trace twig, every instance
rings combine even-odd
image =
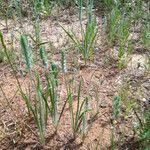
[[[136,116],[139,121],[140,124],[143,128],[143,124],[142,121],[134,108],[133,109],[133,110]]]

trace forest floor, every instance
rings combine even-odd
[[[90,107],[94,109],[96,108],[96,94],[97,92],[100,100],[99,113],[95,118],[91,117],[94,116],[96,109],[90,112],[88,123],[89,127],[87,135],[83,143],[80,135],[73,143],[71,140],[71,123],[70,123],[68,107],[67,106],[59,125],[58,133],[54,135],[54,130],[50,123],[47,129],[46,136],[46,144],[42,147],[38,141],[38,137],[33,133],[37,130],[33,122],[33,119],[27,116],[27,110],[25,106],[25,103],[21,97],[17,87],[15,78],[12,73],[10,66],[6,63],[0,63],[0,84],[2,88],[0,91],[0,149],[4,150],[5,149],[9,150],[13,149],[17,150],[44,149],[60,150],[58,149],[87,150],[100,149],[105,150],[109,149],[111,140],[112,124],[111,120],[112,104],[112,100],[121,85],[123,85],[125,79],[141,82],[140,92],[144,93],[142,88],[145,81],[150,83],[149,76],[145,74],[144,66],[146,60],[145,53],[141,52],[136,52],[129,56],[126,67],[119,71],[116,64],[116,50],[105,47],[102,43],[101,31],[97,37],[97,41],[95,44],[95,50],[94,61],[89,62],[85,67],[81,57],[76,58],[73,46],[70,40],[60,26],[60,24],[67,29],[72,29],[80,38],[80,23],[76,15],[71,15],[65,12],[64,12],[56,18],[57,17],[50,17],[42,20],[40,25],[41,29],[41,37],[44,42],[51,42],[51,45],[46,47],[49,61],[54,60],[59,66],[61,61],[60,50],[62,49],[66,49],[66,59],[69,72],[71,77],[72,73],[78,86],[79,78],[83,78],[82,91],[82,95],[90,94]],[[17,21],[15,25],[12,20],[9,20],[8,25],[9,30],[8,31],[0,24],[0,30],[3,32],[7,45],[9,45],[12,34],[14,39],[14,47],[16,55],[15,62],[19,65],[17,75],[22,86],[25,92],[28,89],[29,83],[28,75],[23,68],[24,67],[19,54],[20,48],[20,40],[19,31],[23,29],[27,33],[32,33],[33,29],[31,24],[26,18],[22,24],[22,29]],[[118,126],[118,134],[122,134],[121,130],[126,131],[126,135],[123,135],[126,140],[130,139],[132,133],[127,132],[131,129],[127,127],[131,124],[124,119],[119,121],[116,126]],[[63,102],[66,95],[63,74],[60,74],[59,78],[60,82],[60,106]],[[43,83],[45,82],[43,78],[43,69],[38,61],[33,65],[39,73]],[[102,20],[101,22],[101,17],[97,17],[99,30],[101,30]],[[142,96],[138,99],[146,98],[140,93],[139,95],[139,90],[136,90],[135,97]],[[77,60],[79,64],[77,67],[75,62]],[[76,101],[74,101],[74,105],[76,106]],[[2,25],[5,21],[1,21]],[[118,149],[124,148],[123,146]],[[82,20],[86,22],[86,19]],[[138,67],[139,63],[141,67]],[[78,67],[78,71],[75,70]]]

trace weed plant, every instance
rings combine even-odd
[[[119,96],[115,96],[113,99],[112,111],[113,119],[116,120],[119,116],[121,104],[121,98]]]
[[[87,127],[87,123],[86,114],[89,110],[88,105],[88,99],[86,96],[85,98],[82,102],[80,98],[81,98],[80,92],[81,94],[81,81],[78,88],[77,102],[76,111],[74,110],[73,101],[73,96],[71,93],[69,98],[68,100],[70,112],[71,120],[72,127],[73,133],[73,139],[77,138],[76,137],[76,134],[80,132],[78,131],[80,131],[84,132],[82,133],[85,134]],[[70,92],[72,93],[71,90]],[[82,126],[83,123],[83,128]]]
[[[87,4],[86,11],[87,9],[87,15],[88,19],[87,24],[84,31],[84,28],[83,30],[82,19],[82,0],[80,0],[79,3],[79,16],[81,29],[82,41],[81,43],[80,40],[75,34],[76,33],[70,32],[72,31],[68,31],[63,27],[61,26],[62,28],[68,36],[73,42],[79,51],[81,53],[84,60],[84,63],[86,66],[87,60],[93,60],[94,54],[94,45],[96,38],[96,37],[98,30],[96,20],[97,19],[93,16],[92,11],[93,5],[93,1],[89,0]]]
[[[35,71],[37,73],[33,74],[32,71],[32,64],[31,49],[29,45],[28,40],[26,35],[21,35],[21,42],[22,55],[28,71],[30,75],[30,78],[34,92],[35,96],[34,97],[26,92],[27,93],[23,92],[22,88],[19,81],[18,77],[16,75],[16,79],[23,99],[26,103],[26,107],[28,108],[29,115],[32,115],[33,118],[37,127],[40,141],[43,145],[45,142],[45,134],[48,116],[52,117],[52,122],[54,126],[56,131],[61,118],[65,109],[67,103],[69,104],[72,126],[74,138],[75,138],[77,133],[81,130],[84,135],[87,131],[87,113],[89,109],[88,107],[88,103],[89,99],[86,97],[81,103],[81,94],[80,96],[81,90],[81,81],[78,90],[77,106],[77,110],[76,111],[74,110],[73,101],[73,93],[70,88],[68,90],[66,99],[60,112],[60,115],[58,112],[58,94],[59,96],[58,89],[59,84],[58,75],[59,71],[55,63],[51,63],[51,68],[50,73],[46,68],[45,72],[46,88],[46,92],[43,88],[43,85],[42,85],[39,73]],[[46,67],[47,62],[45,50],[43,48],[45,47],[42,47],[40,55],[41,55],[41,59],[44,66]],[[1,35],[1,41],[5,50],[5,53],[13,70],[15,71],[7,51],[6,47],[4,43],[2,33]],[[64,54],[62,51],[62,68],[64,73],[66,73],[66,69],[64,68],[66,67]]]

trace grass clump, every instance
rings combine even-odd
[[[87,130],[87,118],[86,116],[88,115],[86,115],[89,110],[88,103],[89,100],[88,97],[84,97],[86,98],[81,102],[79,101],[81,101],[80,97],[81,89],[81,81],[78,88],[77,102],[76,111],[74,110],[73,101],[73,96],[71,93],[69,98],[68,100],[70,112],[71,117],[71,121],[73,132],[73,138],[75,139],[77,133],[79,133],[79,131],[82,131],[83,135],[85,135]],[[82,126],[83,124],[83,128]]]
[[[61,26],[62,28],[68,36],[73,42],[77,48],[80,53],[81,53],[84,60],[84,64],[86,65],[88,60],[93,60],[94,56],[94,45],[96,40],[96,36],[98,31],[96,20],[92,13],[93,5],[93,1],[91,1],[89,0],[87,3],[86,9],[88,21],[87,22],[85,29],[83,29],[82,18],[82,10],[83,0],[79,1],[79,14],[80,24],[81,30],[82,40],[80,43],[80,39],[75,35],[76,34],[70,31],[68,31],[63,27]]]

